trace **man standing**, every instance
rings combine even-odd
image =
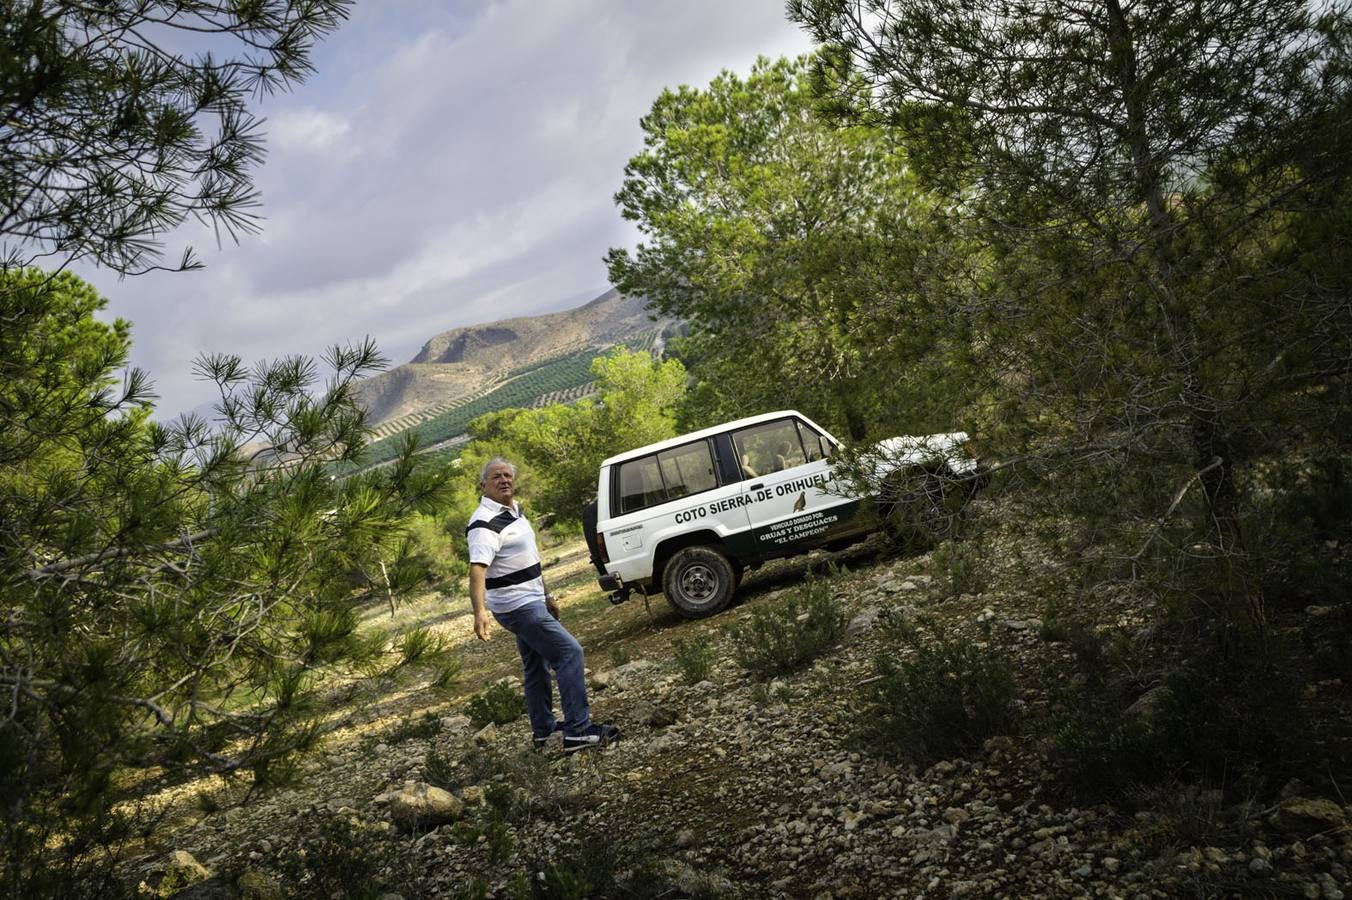
[[[564,753],[602,746],[620,738],[616,726],[590,722],[584,675],[584,654],[579,642],[559,623],[557,607],[545,589],[534,532],[514,500],[515,465],[500,457],[493,457],[482,468],[480,478],[481,501],[467,527],[470,596],[473,609],[475,635],[485,642],[490,637],[489,612],[506,629],[514,634],[523,665],[524,691],[536,749],[543,748],[554,733],[562,730]],[[551,668],[558,685],[564,719],[561,724],[554,715]]]

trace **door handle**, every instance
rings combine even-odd
[[[749,486],[747,490],[756,490],[763,489],[763,483],[757,483]]]

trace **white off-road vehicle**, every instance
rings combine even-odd
[[[832,460],[842,445],[824,429],[796,411],[780,411],[742,419],[629,451],[606,460],[601,464],[596,502],[583,511],[584,530],[601,585],[619,603],[635,588],[647,595],[661,591],[678,611],[693,618],[713,614],[728,605],[744,570],[767,560],[850,543],[885,525],[945,528],[938,516],[950,516],[975,488],[981,476],[977,462],[966,453],[967,435],[963,432],[887,439],[866,453],[862,477],[857,465],[848,478]]]

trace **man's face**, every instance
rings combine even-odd
[[[514,494],[514,480],[511,467],[500,463],[490,466],[485,475],[482,487],[484,495],[505,506],[511,506]]]

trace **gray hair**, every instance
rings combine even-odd
[[[479,484],[482,487],[486,482],[486,477],[490,468],[496,465],[506,465],[510,470],[512,477],[516,477],[517,468],[515,464],[501,456],[494,456],[484,463],[480,471]]]

